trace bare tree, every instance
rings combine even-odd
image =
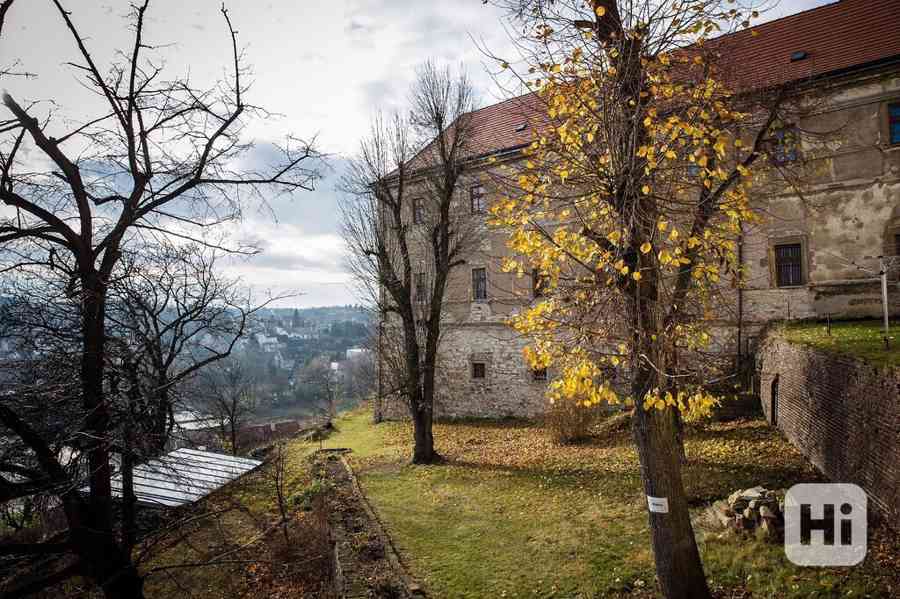
[[[9,118],[0,122],[0,200],[9,209],[0,221],[0,244],[3,273],[37,268],[67,276],[66,293],[78,307],[79,345],[78,394],[84,417],[76,436],[80,454],[85,456],[88,492],[86,497],[70,487],[59,493],[69,525],[69,545],[79,558],[78,569],[111,597],[141,597],[143,584],[130,556],[117,541],[114,529],[110,455],[114,424],[105,387],[108,345],[107,313],[111,279],[124,251],[148,236],[159,235],[215,244],[208,232],[216,224],[239,218],[242,203],[251,198],[262,199],[262,193],[311,189],[317,173],[307,167],[316,154],[310,143],[289,136],[280,149],[280,161],[265,170],[239,170],[240,160],[254,146],[240,137],[248,118],[267,114],[245,100],[246,72],[227,10],[221,9],[232,47],[230,79],[208,90],[198,89],[186,78],[166,79],[162,63],[151,58],[152,46],[143,34],[150,0],[134,5],[130,16],[133,44],[104,72],[90,52],[87,39],[60,0],[52,0],[59,16],[71,34],[75,56],[70,64],[87,89],[93,90],[105,108],[72,128],[66,128],[38,103],[22,104],[7,93],[2,96]],[[36,455],[43,476],[51,480],[68,481],[63,465],[48,440],[16,411],[16,401],[6,398],[0,408],[0,423]],[[40,156],[41,160],[26,160],[25,148]],[[8,0],[1,5],[5,18],[12,3]]]
[[[367,348],[367,350],[358,354],[352,355],[342,363],[344,384],[344,394],[347,399],[356,402],[367,399],[375,389],[375,382],[377,375],[375,365],[375,352]]]
[[[440,458],[435,451],[432,430],[436,369],[447,287],[451,271],[465,263],[465,253],[481,230],[479,221],[461,206],[463,189],[472,176],[466,169],[466,162],[473,158],[470,114],[474,107],[473,88],[465,75],[453,76],[449,70],[427,63],[420,68],[410,94],[410,118],[378,116],[343,182],[346,197],[342,204],[342,231],[350,256],[350,266],[363,292],[385,318],[385,326],[402,341],[401,391],[409,407],[415,430],[414,463],[432,463]]]
[[[110,323],[123,350],[132,353],[128,360],[140,374],[147,412],[141,415],[145,440],[154,454],[162,450],[174,427],[173,413],[180,401],[175,392],[180,384],[208,365],[231,355],[238,341],[245,333],[249,320],[256,312],[282,296],[254,304],[248,291],[242,288],[237,280],[223,276],[216,267],[220,252],[197,244],[178,245],[163,241],[155,247],[144,247],[123,257],[122,276],[115,278],[112,284],[113,301],[110,307]],[[190,407],[189,402],[180,402],[185,407]]]
[[[321,356],[310,361],[303,369],[301,373],[301,382],[311,389],[316,410],[326,427],[330,426],[337,413],[337,405],[342,396],[343,386],[338,373],[332,367],[331,361],[327,357]]]
[[[275,443],[270,459],[270,473],[276,496],[276,500],[281,520],[281,527],[286,545],[290,545],[289,526],[289,510],[288,506],[286,485],[287,473],[287,456],[284,441],[279,441]]]
[[[258,401],[257,392],[257,381],[247,364],[238,359],[231,357],[217,362],[200,373],[200,386],[198,390],[205,408],[218,422],[223,440],[226,440],[233,455],[239,455],[240,449],[239,431],[248,422],[256,407]]]

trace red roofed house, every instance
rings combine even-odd
[[[768,215],[765,224],[745,231],[740,255],[748,275],[745,289],[735,290],[728,314],[722,314],[717,338],[721,351],[738,356],[752,352],[755,337],[767,321],[789,318],[879,316],[881,312],[880,283],[850,262],[877,267],[867,256],[900,254],[900,0],[841,0],[708,42],[732,65],[732,87],[755,90],[795,82],[803,92],[827,98],[826,108],[790,125],[802,131],[838,131],[825,148],[818,146],[803,202],[787,187],[758,198]],[[545,410],[544,393],[548,372],[532,372],[521,357],[525,342],[503,323],[510,313],[533,300],[537,285],[500,270],[500,259],[506,252],[504,231],[489,231],[479,246],[451,276],[446,308],[449,322],[442,342],[439,392],[434,409],[438,417],[536,416]],[[500,161],[516,161],[532,138],[536,125],[545,119],[540,99],[526,94],[473,112],[473,169],[489,168],[484,158],[491,155]],[[408,416],[403,402],[387,398],[376,406],[376,418],[400,418]],[[487,178],[466,193],[484,197],[488,202],[499,193]],[[900,313],[900,288],[895,277],[891,285],[889,303],[894,314]],[[804,141],[786,155],[789,160],[804,160]],[[462,198],[461,205],[484,207],[484,202]]]

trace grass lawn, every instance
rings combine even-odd
[[[370,424],[370,413],[361,410],[344,415],[337,424],[339,431],[326,445],[352,447],[351,459],[366,492],[392,534],[412,572],[436,598],[515,597],[656,597],[645,507],[639,478],[637,457],[626,430],[590,444],[571,447],[554,447],[540,428],[524,422],[470,422],[435,425],[435,440],[447,464],[424,467],[409,466],[411,428],[405,423]],[[699,533],[700,543],[709,581],[720,597],[888,597],[894,569],[870,556],[862,566],[846,569],[798,568],[786,561],[781,546],[753,540],[738,542],[731,534]],[[686,444],[690,462],[684,475],[692,505],[700,506],[740,488],[762,484],[775,489],[818,478],[797,452],[762,421],[714,424],[690,432]]]
[[[865,360],[878,366],[887,366],[900,367],[900,323],[891,322],[890,335],[891,346],[889,350],[884,349],[882,322],[873,320],[858,321],[832,322],[830,336],[825,322],[802,322],[786,324],[783,328],[784,336],[788,341],[808,345],[822,350],[848,354]]]

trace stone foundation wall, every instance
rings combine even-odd
[[[522,354],[526,341],[503,323],[495,322],[453,324],[447,326],[441,344],[436,385],[435,414],[437,418],[476,418],[534,417],[543,414],[546,404],[544,394],[548,381],[536,381]],[[404,419],[409,417],[408,408],[400,396],[391,396],[383,399],[381,406],[376,406],[376,416],[386,420]],[[472,362],[485,363],[485,379],[473,379]]]
[[[779,429],[814,465],[833,481],[854,483],[866,490],[872,509],[886,518],[887,523],[896,528],[900,517],[900,368],[878,368],[851,357],[820,352],[810,348],[789,343],[776,334],[770,334],[761,343],[757,356],[762,407],[768,421]]]

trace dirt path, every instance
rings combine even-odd
[[[327,450],[317,453],[317,459],[322,461],[327,479],[333,487],[328,494],[329,525],[335,549],[335,574],[339,597],[348,599],[365,598],[382,598],[411,599],[417,597],[425,597],[425,594],[406,572],[389,537],[363,494],[358,482],[343,454],[349,450]]]

